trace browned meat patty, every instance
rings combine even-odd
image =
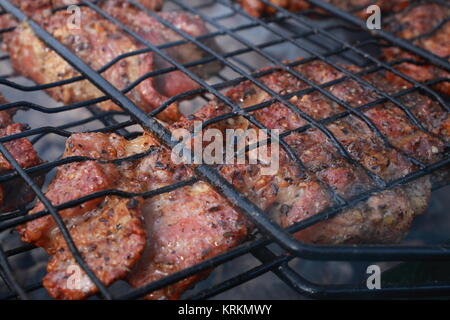
[[[118,27],[87,8],[82,8],[82,28],[74,31],[67,26],[67,13],[63,10],[50,16],[43,14],[34,17],[40,21],[42,26],[67,47],[71,49],[94,69],[99,69],[120,55],[141,49],[142,45],[135,43],[131,38],[120,31]],[[10,34],[5,35],[5,42],[11,57],[12,66],[19,72],[40,84],[49,83],[71,78],[79,75],[72,67],[36,37],[27,23],[23,23]],[[146,79],[127,93],[131,100],[144,110],[150,111],[162,105],[169,97],[199,87],[196,83],[178,70],[159,77]],[[119,89],[123,89],[151,71],[169,66],[153,53],[148,53],[123,59],[104,72],[103,76]],[[131,8],[116,8],[115,12],[120,12],[120,18],[129,23],[133,22],[128,14],[138,13],[139,23],[133,23],[134,29],[154,44],[161,44],[181,39],[175,33],[160,25],[152,18]],[[86,80],[73,83],[48,89],[49,94],[54,98],[67,104],[100,97],[104,94]],[[208,30],[198,18],[182,13],[164,13],[163,16],[185,31],[194,36],[206,34]],[[168,50],[182,63],[189,62],[204,57],[205,53],[190,44]],[[158,116],[169,123],[179,118],[178,103],[173,103]],[[111,100],[100,104],[103,109],[119,109]],[[216,72],[221,67],[212,63],[211,71]],[[196,68],[197,73],[206,76],[211,74]]]
[[[323,0],[343,10],[348,11],[353,10],[356,15],[362,18],[369,16],[365,9],[370,5],[377,4],[383,12],[397,12],[406,7],[410,0]],[[265,4],[259,0],[237,0],[242,7],[250,14],[255,17],[270,16],[276,13],[275,9]],[[287,10],[294,12],[308,9],[312,7],[307,1],[301,0],[271,0],[270,2]]]
[[[404,39],[410,40],[416,45],[450,61],[450,6],[446,6],[434,3],[413,6],[394,16],[387,25],[387,30]],[[417,57],[396,47],[390,47],[383,50],[384,57],[389,61],[404,59],[410,59],[418,63],[403,63],[396,65],[396,69],[418,81],[426,81],[444,77],[445,80],[436,85],[436,89],[450,96],[450,73],[436,66],[428,64]],[[397,78],[392,80],[398,81],[400,85],[411,85],[405,80]]]
[[[17,209],[19,206],[24,206],[33,200],[35,195],[29,186],[21,179],[14,179],[4,183],[0,187],[0,212],[5,212]],[[3,144],[22,168],[30,168],[41,164],[42,162],[30,141],[24,137],[7,142]],[[14,134],[18,134],[26,130],[27,126],[23,124],[13,122],[12,118],[14,114],[15,110],[9,111],[0,111],[0,137],[6,137]],[[13,170],[13,166],[6,160],[3,155],[0,155],[0,172],[5,172]],[[37,184],[41,184],[43,180],[41,176],[36,176],[32,178]],[[0,105],[7,102],[0,96]]]

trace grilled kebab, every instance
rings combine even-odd
[[[373,102],[374,106],[363,111],[364,117],[371,121],[372,127],[363,119],[354,115],[347,115],[326,123],[325,128],[341,143],[342,151],[326,133],[315,127],[293,132],[285,138],[297,157],[293,158],[282,149],[279,156],[279,170],[273,175],[261,175],[262,164],[222,165],[217,168],[234,186],[284,227],[312,216],[336,204],[333,200],[338,196],[347,200],[379,186],[380,179],[390,182],[417,170],[410,157],[427,164],[443,159],[450,137],[450,119],[447,112],[437,103],[418,93],[409,93],[398,98],[425,127],[425,131],[419,129],[400,107],[391,102],[379,101],[380,96],[370,88],[353,80],[345,79],[324,89],[354,108]],[[135,246],[135,257],[128,260],[123,259],[121,247],[92,245],[96,240],[85,234],[86,229],[80,225],[109,205],[110,196],[87,202],[83,206],[61,211],[63,218],[68,220],[71,232],[89,264],[106,284],[129,273],[127,279],[134,287],[139,287],[227,251],[248,238],[253,226],[206,183],[198,182],[192,185],[149,197],[138,210],[143,217],[147,238],[146,246],[141,257],[142,245]],[[115,135],[97,134],[76,134],[68,140],[66,155],[75,147],[96,160],[112,154],[108,159],[117,159],[144,152],[139,159],[103,164],[91,161],[68,165],[60,170],[48,192],[49,197],[56,205],[99,190],[113,188],[133,192],[143,192],[156,189],[192,177],[191,170],[183,165],[175,165],[171,162],[169,150],[160,145],[148,133],[130,142]],[[304,242],[333,244],[346,243],[389,243],[399,241],[408,230],[414,217],[424,212],[428,203],[431,191],[430,177],[424,177],[412,182],[373,194],[370,198],[336,216],[298,232],[296,236]],[[267,87],[281,95],[288,95],[294,109],[276,101],[268,107],[250,112],[258,121],[270,129],[293,130],[309,124],[298,112],[303,112],[318,121],[346,111],[344,107],[317,91],[297,96],[295,92],[310,87],[292,75],[279,69],[267,69],[260,79]],[[91,283],[87,291],[67,291],[65,281],[68,275],[63,267],[72,262],[70,253],[55,254],[62,245],[61,236],[55,231],[52,218],[41,218],[22,227],[22,236],[24,240],[44,247],[53,255],[44,284],[53,296],[61,298],[80,298],[96,292]],[[227,97],[243,108],[270,100],[271,95],[250,82],[244,82],[226,93]],[[315,61],[297,65],[293,68],[319,85],[343,78],[344,74],[324,63]],[[207,120],[227,113],[227,106],[217,100],[213,100],[197,113],[170,126],[170,130],[182,128],[192,130],[195,120]],[[149,294],[148,299],[176,299],[203,276],[206,272]],[[384,74],[376,73],[364,77],[373,85],[390,93],[401,91],[402,87],[386,83]],[[248,121],[241,117],[211,125],[220,130],[252,127]],[[109,264],[99,271],[96,259],[104,256],[127,266],[119,271],[108,273]],[[97,223],[109,223],[98,220],[89,226],[91,233],[95,233]],[[114,238],[119,231],[111,227],[106,235]],[[139,227],[139,245],[143,238],[143,225]],[[82,168],[89,165],[101,167],[95,170]],[[358,68],[346,66],[350,72],[359,72]],[[111,219],[120,214],[109,209]],[[124,242],[128,244],[128,236],[119,235]],[[61,188],[68,191],[63,193],[55,191]],[[387,142],[380,137],[379,132],[387,138]],[[34,211],[42,209],[41,204]],[[95,173],[102,170],[103,175]]]

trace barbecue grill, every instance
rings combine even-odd
[[[450,80],[442,78],[420,83],[396,70],[395,66],[407,60],[401,59],[387,63],[377,58],[376,49],[385,46],[397,46],[420,57],[424,60],[450,72],[450,62],[393,35],[382,30],[371,30],[368,35],[365,21],[322,1],[308,0],[315,7],[298,13],[292,13],[262,0],[266,4],[276,8],[279,12],[276,16],[264,19],[256,19],[246,13],[234,2],[226,0],[208,1],[166,0],[166,6],[199,15],[212,31],[204,36],[193,38],[134,1],[128,1],[182,36],[184,40],[157,46],[150,43],[100,9],[95,2],[82,0],[80,4],[88,7],[119,26],[123,31],[144,45],[145,49],[118,57],[99,70],[92,69],[32,20],[30,24],[36,35],[82,74],[72,79],[41,85],[19,83],[12,74],[0,74],[0,88],[5,91],[30,93],[85,79],[89,80],[102,91],[104,97],[69,105],[50,107],[37,103],[22,101],[1,105],[2,110],[24,106],[36,114],[48,115],[48,125],[35,125],[32,118],[26,121],[33,127],[22,133],[0,138],[0,151],[16,170],[0,175],[0,183],[21,178],[31,187],[46,209],[28,216],[29,206],[0,215],[0,232],[6,240],[15,236],[10,231],[20,224],[50,214],[55,220],[77,262],[99,289],[98,297],[106,299],[135,299],[205,270],[251,255],[259,261],[257,266],[245,270],[237,261],[233,267],[239,274],[199,290],[188,292],[185,297],[192,299],[210,298],[270,272],[274,274],[301,296],[316,298],[342,298],[450,296],[450,282],[425,284],[412,281],[375,290],[368,289],[365,284],[351,283],[337,285],[314,283],[290,265],[295,260],[399,262],[417,261],[445,264],[450,258],[450,246],[444,242],[431,245],[377,245],[329,246],[305,244],[294,238],[293,233],[338,214],[346,208],[368,199],[374,193],[393,188],[427,175],[450,164],[450,154],[446,154],[443,160],[427,166],[411,158],[420,169],[402,178],[388,183],[380,182],[376,188],[349,200],[339,199],[339,204],[334,207],[285,229],[271,221],[265,213],[241,194],[212,166],[200,165],[195,168],[196,178],[141,194],[147,198],[204,180],[209,183],[255,224],[257,231],[252,239],[225,253],[139,288],[119,290],[113,293],[100,282],[79,253],[58,211],[104,195],[116,195],[130,198],[137,195],[116,190],[103,191],[57,206],[52,205],[32,178],[33,174],[53,172],[55,168],[67,163],[67,159],[52,159],[36,167],[22,169],[5,147],[4,142],[26,137],[43,150],[49,152],[44,146],[69,136],[81,127],[98,132],[115,132],[130,139],[140,134],[137,124],[154,134],[165,146],[174,147],[170,133],[153,117],[174,102],[192,98],[208,101],[214,96],[230,106],[230,114],[209,121],[212,123],[241,115],[259,128],[264,128],[249,112],[266,107],[277,101],[295,109],[288,100],[293,96],[317,91],[344,107],[346,111],[318,122],[297,109],[309,124],[294,131],[301,132],[314,127],[329,135],[340,149],[344,148],[326,129],[325,124],[352,114],[363,119],[362,111],[384,101],[390,101],[404,110],[409,110],[397,98],[414,91],[420,91],[438,102],[450,112],[447,100],[432,89],[433,85]],[[203,87],[174,97],[148,115],[136,106],[124,95],[143,80],[179,69]],[[21,272],[27,272],[27,282],[21,278],[14,259],[31,255],[37,248],[12,241],[13,246],[7,248],[0,242],[0,291],[3,299],[27,299],[40,289],[42,272],[37,272],[29,262]],[[103,72],[123,58],[149,51],[154,51],[173,66],[153,71],[121,91],[109,84],[102,76]],[[262,60],[288,72],[308,84],[310,88],[284,95],[275,94],[257,79],[271,71],[255,71],[262,65],[255,65]],[[342,82],[347,79],[352,79],[380,94],[381,98],[374,103],[355,108],[345,104],[327,91],[326,87]],[[272,95],[273,100],[243,109],[228,100],[221,90],[249,80]],[[322,85],[317,85],[290,67],[315,60],[324,61],[345,74],[344,78]],[[386,69],[411,83],[412,87],[392,95],[383,92],[366,81],[362,75]],[[210,57],[182,65],[167,55],[163,49],[189,43],[193,43],[209,53]],[[211,80],[205,81],[190,71],[190,67],[220,61],[226,68]],[[276,52],[281,45],[298,55],[305,54],[305,59],[287,64]],[[202,40],[216,37],[219,44],[228,41],[234,45],[220,53],[206,46]],[[2,14],[9,13],[22,21],[26,16],[6,0],[1,0]],[[111,98],[123,111],[102,111],[94,105]],[[66,114],[88,115],[57,125],[52,124],[51,117]],[[272,37],[267,41],[255,43],[249,36],[253,30],[262,30]],[[340,67],[338,60],[364,67],[361,72],[354,74]],[[409,118],[418,128],[424,128],[415,116],[407,112]],[[289,147],[282,139],[292,132],[281,134],[281,146],[290,154]],[[446,183],[433,186],[433,190],[448,188]],[[0,56],[1,63],[7,63],[8,55]],[[192,108],[194,99],[182,103]],[[325,17],[330,23],[323,24],[319,17]],[[449,2],[435,0],[440,4],[450,6]],[[4,28],[0,34],[12,31]],[[443,22],[435,28],[442,28]]]

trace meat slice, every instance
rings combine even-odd
[[[41,23],[47,31],[57,38],[60,42],[73,51],[94,69],[99,69],[120,55],[138,50],[137,45],[120,31],[117,26],[102,18],[92,11],[82,7],[81,12],[82,29],[70,29],[67,20],[68,16],[65,11],[58,12],[50,16],[42,18]],[[14,69],[39,84],[50,83],[78,76],[79,74],[53,50],[49,50],[47,46],[35,36],[28,24],[24,22],[9,35],[5,39]],[[115,64],[103,73],[104,77],[119,89],[124,89],[134,81],[153,70],[153,54],[149,53],[141,55],[128,57]],[[62,86],[58,86],[47,90],[52,97],[67,104],[96,98],[104,95],[88,81],[84,80]],[[140,107],[147,111],[157,108],[168,99],[157,91],[153,79],[146,79],[128,93],[129,97]],[[173,104],[159,115],[162,120],[172,121],[177,119],[179,115],[177,105]],[[119,108],[111,101],[100,103],[101,108],[106,110]]]
[[[258,0],[236,0],[242,7],[246,12],[253,16],[258,18],[264,16],[268,16],[272,15],[276,13],[275,9],[269,6]],[[308,2],[301,0],[298,1],[294,0],[274,0],[270,1],[273,4],[294,12],[307,9],[310,6]]]
[[[35,195],[29,186],[21,179],[14,179],[3,183],[0,187],[0,212],[7,212],[18,208],[23,207],[34,199]],[[22,168],[30,168],[38,165],[43,162],[39,157],[32,144],[27,138],[20,138],[3,143],[6,148]],[[12,135],[21,133],[27,129],[26,124],[14,123],[12,119],[16,110],[8,110],[6,111],[0,111],[0,137],[6,137]],[[14,169],[12,165],[6,159],[3,155],[0,155],[0,172],[5,173]],[[33,177],[34,182],[39,185],[43,182],[42,176],[37,175]],[[2,96],[0,96],[0,105],[7,103]]]
[[[156,19],[125,1],[109,0],[97,2],[101,8],[113,17],[129,27],[149,42],[155,45],[162,45],[168,43],[172,43],[185,39],[176,32],[166,27]],[[175,28],[193,37],[200,37],[210,33],[204,23],[199,17],[183,12],[168,11],[159,13],[160,17],[166,20]],[[174,71],[156,77],[156,85],[159,92],[169,97],[193,89],[199,85],[181,71]],[[184,64],[191,62],[198,61],[209,56],[206,51],[201,49],[192,43],[182,45],[178,45],[164,50],[167,54],[178,62]],[[21,8],[26,12],[32,13],[33,11],[40,10],[44,8],[56,8],[63,5],[78,4],[78,0],[41,0],[41,2],[36,3],[32,1],[22,1]],[[204,64],[190,69],[194,73],[203,78],[207,78],[219,72],[222,66],[216,61],[208,64]],[[158,11],[162,6],[162,1],[139,1],[143,6],[151,10]],[[173,66],[159,55],[155,55],[155,69],[163,69]],[[201,42],[217,52],[221,52],[215,40],[211,38]]]
[[[386,27],[386,29],[401,38],[412,41],[416,45],[450,61],[450,8],[448,5],[434,3],[414,5],[391,18]],[[396,69],[404,73],[414,79],[421,82],[440,78],[445,80],[435,85],[436,89],[443,93],[450,95],[450,73],[434,65],[429,64],[420,58],[397,47],[389,47],[383,50],[383,54],[388,61],[394,61],[404,59],[408,59],[416,62],[406,62],[396,65]],[[388,73],[387,75],[391,81],[397,82],[401,85],[410,85],[407,81]]]
[[[305,167],[301,167],[281,149],[279,157],[279,168],[273,175],[263,175],[261,170],[268,164],[219,165],[218,169],[235,187],[283,226],[288,226],[312,216],[335,204],[334,193],[348,200],[375,187],[377,183],[370,178],[369,171],[390,182],[418,169],[403,154],[409,154],[429,164],[444,157],[445,144],[442,140],[448,140],[448,113],[435,102],[415,92],[401,98],[414,114],[423,121],[432,134],[420,131],[396,105],[384,102],[363,112],[396,148],[386,145],[365,122],[354,116],[347,116],[326,125],[343,147],[360,165],[349,162],[332,141],[319,130],[314,128],[301,132],[293,132],[285,138]],[[146,199],[142,210],[149,239],[142,257],[126,279],[134,286],[139,287],[229,250],[247,238],[252,228],[250,223],[240,215],[206,183],[199,182]],[[414,217],[424,212],[428,203],[431,189],[429,176],[410,183],[372,195],[368,200],[346,210],[339,215],[298,232],[296,236],[301,240],[312,243],[390,243],[400,240],[408,230]],[[170,157],[170,151],[160,145],[147,133],[123,145],[113,141],[99,145],[112,146],[105,154],[118,150],[116,155],[140,153],[147,149],[147,154],[137,162],[118,169],[126,182],[125,189],[133,192],[153,190],[192,177],[191,171],[183,165],[174,165]],[[282,103],[273,103],[270,107],[252,112],[253,116],[270,129],[279,129],[285,132],[302,126],[308,123]],[[302,96],[292,95],[291,102],[299,109],[318,120],[322,120],[343,111],[342,107],[319,93],[313,92]],[[355,108],[380,98],[376,93],[354,81],[346,80],[326,89]],[[293,93],[306,88],[306,84],[285,72],[275,68],[260,80],[279,94]],[[267,101],[271,95],[249,82],[245,82],[225,93],[231,100],[244,107]],[[319,84],[339,79],[343,74],[323,63],[317,61],[298,65],[295,69]],[[191,131],[195,120],[207,120],[226,113],[227,107],[214,99],[199,112],[170,126],[170,130],[184,128]],[[206,272],[147,295],[148,299],[175,299],[207,273]],[[213,125],[220,130],[252,127],[246,119],[238,117]],[[393,92],[403,89],[385,82],[383,74],[370,74],[366,79],[382,89]],[[96,150],[101,156],[103,147],[96,146],[102,139],[90,139],[88,135],[77,135],[78,139],[84,137],[91,142],[80,150]],[[348,67],[351,72],[358,72],[358,68]],[[433,135],[440,134],[441,139]]]
[[[239,244],[248,237],[251,227],[244,217],[236,211],[210,186],[204,182],[200,181],[193,185],[181,188],[146,199],[144,205],[143,214],[149,241],[142,258],[127,279],[133,287],[139,287],[189,267],[225,252]],[[147,191],[182,181],[192,176],[192,172],[183,165],[175,165],[171,159],[171,152],[167,149],[160,146],[154,148],[151,154],[144,158],[136,168],[136,176]],[[145,299],[177,299],[185,291],[210,272],[206,271],[149,294]],[[133,149],[140,148],[144,141],[148,141],[150,137],[148,134],[131,142]]]
[[[145,246],[146,236],[142,220],[141,210],[143,202],[142,198],[129,199],[116,196],[102,196],[59,212],[85,262],[106,287],[116,280],[124,278],[140,257]],[[103,190],[118,189],[129,191],[133,185],[132,177],[126,172],[133,163],[116,164],[111,161],[133,155],[133,151],[127,152],[127,140],[117,135],[95,134],[76,134],[68,139],[64,157],[82,156],[92,160],[72,163],[59,167],[55,178],[48,188],[45,196],[56,206]],[[43,283],[51,296],[60,299],[82,299],[96,293],[97,289],[88,277],[77,265],[52,216],[43,216],[18,227],[23,241],[37,245],[45,249],[51,257]],[[39,212],[44,209],[43,203],[38,203],[31,213]]]
[[[104,19],[88,8],[81,8],[81,29],[71,29],[67,23],[68,15],[67,11],[59,11],[49,16],[41,12],[33,18],[39,21],[43,27],[94,69],[99,69],[118,56],[138,50],[143,47],[121,31],[118,26]],[[4,37],[5,43],[10,54],[13,67],[19,72],[40,84],[56,82],[78,76],[77,72],[55,52],[47,48],[45,44],[36,37],[26,22]],[[128,96],[133,102],[144,110],[149,111],[159,107],[172,96],[199,87],[196,83],[180,71],[174,71],[155,78],[149,78],[142,81],[129,92]],[[102,75],[117,88],[123,90],[150,72],[170,66],[155,54],[151,52],[125,58],[116,63],[107,70]],[[111,12],[120,12],[120,18],[148,40],[157,45],[179,40],[180,36],[164,27],[151,17],[130,7],[116,7],[111,5]],[[67,104],[96,98],[103,95],[100,91],[86,80],[55,87],[47,90],[52,97]],[[194,36],[207,34],[207,29],[198,18],[182,13],[164,13],[163,16],[188,33]],[[181,63],[191,62],[205,57],[205,53],[192,44],[188,44],[167,50]],[[173,103],[157,116],[161,119],[171,123],[180,117],[177,103]],[[99,104],[104,110],[119,109],[111,100]],[[196,67],[196,73],[208,77],[211,73]],[[211,64],[211,72],[218,72],[217,64]]]
[[[73,239],[88,266],[104,284],[108,285],[127,276],[131,268],[139,258],[145,245],[145,234],[142,223],[141,210],[142,200],[130,199],[123,199],[116,197],[107,197],[101,206],[84,214],[76,223],[69,225]],[[82,299],[98,291],[90,279],[78,266],[60,232],[52,236],[52,245],[54,252],[48,252],[52,255],[47,267],[47,274],[42,283],[52,297],[59,299]]]
[[[149,10],[158,11],[162,9],[164,1],[162,0],[136,0],[136,2],[141,4],[143,6]],[[75,0],[43,0],[52,2],[52,6],[55,7],[61,6],[65,6],[79,3],[79,1]],[[109,2],[114,3],[118,6],[127,7],[129,6],[129,3],[125,0],[101,0],[100,3],[105,2]]]
[[[139,286],[195,264],[221,253],[242,242],[248,234],[248,226],[242,216],[235,211],[209,186],[202,182],[149,198],[143,205],[141,199],[129,200],[113,196],[103,197],[84,202],[82,206],[74,207],[59,211],[86,262],[105,285],[125,277],[138,260],[145,244],[145,233],[149,235],[144,254],[128,279],[134,286]],[[169,151],[147,134],[128,142],[114,134],[75,134],[67,140],[65,156],[83,156],[95,159],[66,165],[60,168],[54,180],[49,187],[46,196],[56,205],[103,190],[116,189],[132,192],[143,192],[156,189],[189,178],[193,174],[184,166],[175,166],[171,161]],[[75,262],[61,235],[55,228],[55,223],[51,217],[44,217],[27,223],[19,228],[23,240],[41,246],[52,256],[48,266],[48,273],[44,279],[44,286],[53,297],[60,299],[82,299],[98,291],[83,272],[75,289],[69,285]],[[209,272],[205,272],[153,293],[147,298],[176,298]],[[121,158],[141,154],[137,159],[118,164],[105,161]],[[33,212],[44,209],[42,204],[38,204]],[[141,222],[140,217],[144,218],[146,232]]]
[[[389,147],[361,120],[352,116],[330,123],[328,127],[345,148],[362,166],[357,167],[344,158],[332,142],[316,128],[302,133],[293,133],[285,139],[305,165],[305,171],[284,152],[280,151],[279,170],[273,175],[262,175],[263,164],[221,165],[219,170],[235,187],[283,226],[288,226],[312,216],[335,204],[333,192],[344,198],[349,199],[375,187],[376,183],[369,178],[369,171],[389,181],[402,177],[417,169],[401,152],[407,153],[426,162],[437,161],[443,157],[444,145],[442,141],[428,134],[421,132],[392,104],[383,103],[365,112],[400,151]],[[298,232],[296,236],[305,242],[334,244],[345,243],[390,243],[399,241],[409,229],[414,217],[424,212],[428,204],[431,188],[429,176],[400,187],[374,194],[367,200],[333,218]],[[210,233],[200,228],[201,232],[189,232],[199,230],[198,223],[191,220],[188,227],[179,221],[179,215],[164,214],[166,206],[183,217],[185,213],[174,208],[187,207],[191,213],[197,211],[197,201],[191,197],[179,202],[178,197],[163,196],[163,200],[147,203],[147,207],[159,213],[158,217],[175,219],[178,223],[158,224],[148,232],[155,237],[151,243],[159,243],[180,237],[174,251],[162,250],[159,254],[146,254],[129,278],[132,285],[138,287],[171,273],[200,261],[196,255],[189,251],[193,243],[198,244],[199,234],[209,239]],[[419,94],[409,94],[402,99],[418,117],[425,121],[430,131],[442,134],[444,139],[450,138],[444,132],[449,116],[438,104]],[[268,108],[252,112],[253,116],[270,129],[293,130],[307,123],[282,104],[274,103]],[[291,101],[300,109],[319,120],[343,112],[343,108],[318,93],[292,97]],[[371,102],[380,97],[369,89],[353,81],[348,80],[328,88],[332,93],[355,107]],[[266,101],[271,97],[255,85],[246,82],[226,92],[229,99],[245,107]],[[260,80],[279,94],[291,93],[306,88],[306,84],[283,72],[276,71]],[[294,68],[319,84],[340,79],[344,75],[321,62],[313,62]],[[217,101],[213,101],[197,113],[172,125],[171,130],[183,128],[192,131],[195,120],[205,121],[224,114],[227,107]],[[146,297],[151,299],[176,298],[188,287],[184,281]],[[236,118],[212,126],[221,130],[252,127],[244,118]],[[384,90],[398,91],[402,88],[386,84],[383,74],[375,74],[367,78]],[[170,261],[166,269],[159,262],[164,257]],[[243,229],[240,237],[244,239],[249,229]],[[190,278],[188,284],[198,280]],[[356,68],[349,67],[354,72],[358,72]],[[184,232],[175,232],[182,227]],[[187,255],[189,264],[184,264]],[[178,193],[186,193],[182,188]]]
[[[335,0],[323,0],[345,11],[351,11],[356,15],[362,18],[366,18],[368,15],[366,8],[371,5],[378,5],[383,12],[396,12],[400,11],[407,6],[410,0]],[[257,18],[265,16],[270,16],[275,14],[276,10],[272,7],[258,0],[238,0],[238,2],[248,13]],[[301,0],[269,0],[274,5],[279,6],[287,10],[294,12],[308,9],[312,7],[307,1]]]

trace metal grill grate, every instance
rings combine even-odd
[[[211,184],[255,224],[261,236],[216,257],[114,298],[134,299],[200,272],[247,254],[252,254],[261,264],[234,277],[193,295],[191,299],[208,298],[271,271],[300,294],[319,298],[327,297],[404,296],[450,295],[450,285],[409,285],[372,291],[364,287],[319,285],[308,281],[289,266],[289,262],[298,258],[335,261],[367,261],[450,260],[450,247],[445,245],[423,246],[319,246],[300,243],[291,234],[338,214],[344,209],[366,200],[373,194],[417,179],[450,164],[450,156],[429,166],[398,150],[421,169],[389,183],[367,170],[351,157],[325,125],[340,118],[353,115],[364,121],[389,147],[395,148],[362,112],[380,103],[389,101],[402,109],[414,125],[423,131],[428,131],[399,99],[403,95],[419,90],[436,100],[449,112],[449,107],[445,99],[429,88],[434,84],[450,80],[443,78],[421,83],[396,70],[395,66],[408,60],[403,59],[387,63],[368,53],[369,48],[376,46],[398,46],[449,72],[450,65],[448,61],[381,30],[373,32],[373,38],[357,41],[350,41],[333,36],[333,31],[344,29],[356,32],[365,28],[365,22],[326,3],[316,0],[309,0],[316,8],[295,14],[273,5],[266,0],[261,1],[279,10],[276,17],[260,20],[252,17],[228,0],[208,1],[195,6],[184,0],[168,0],[168,5],[198,15],[215,31],[203,36],[195,38],[175,28],[161,17],[134,1],[128,1],[185,39],[156,47],[103,11],[93,2],[82,0],[81,3],[118,25],[121,29],[142,44],[145,48],[118,57],[99,70],[92,69],[33,21],[29,22],[36,35],[81,73],[80,77],[43,85],[21,85],[11,79],[11,75],[0,75],[0,84],[23,92],[34,92],[85,79],[89,80],[104,93],[104,97],[69,105],[51,108],[23,101],[0,106],[3,110],[22,106],[46,114],[58,114],[86,108],[92,113],[90,117],[56,126],[47,126],[0,138],[0,151],[16,170],[0,175],[0,183],[20,177],[31,187],[47,210],[29,215],[27,208],[0,215],[0,233],[25,222],[50,214],[55,220],[77,262],[97,286],[103,298],[112,299],[112,295],[89,268],[78,251],[58,211],[106,195],[132,197],[137,195],[117,190],[103,191],[54,207],[31,178],[33,173],[47,172],[63,164],[88,159],[81,157],[72,157],[49,162],[32,168],[22,169],[4,146],[5,142],[25,137],[32,137],[31,141],[36,144],[50,134],[66,137],[72,135],[70,129],[86,124],[101,122],[103,127],[93,130],[97,132],[116,132],[131,139],[140,133],[128,130],[135,124],[141,125],[170,147],[174,146],[170,133],[152,117],[176,101],[188,97],[201,96],[208,101],[208,93],[226,104],[231,110],[230,114],[209,120],[209,124],[240,115],[259,128],[265,128],[249,112],[267,107],[275,102],[281,102],[299,116],[308,121],[308,125],[281,134],[280,144],[290,156],[295,154],[283,139],[293,132],[303,132],[311,128],[317,128],[331,140],[351,163],[364,169],[375,182],[377,187],[347,201],[335,194],[340,203],[332,208],[285,229],[275,224],[254,204],[245,198],[211,166],[201,164],[195,170],[199,178]],[[145,79],[179,69],[203,87],[171,98],[159,108],[148,115],[137,107],[124,95]],[[151,51],[156,53],[174,66],[150,72],[120,91],[102,78],[102,73],[121,59]],[[275,93],[258,79],[272,70],[258,71],[241,57],[249,53],[255,53],[276,67],[289,73],[308,84],[309,88],[283,95]],[[288,100],[293,96],[315,92],[319,92],[344,108],[344,112],[319,121],[300,110]],[[4,298],[28,298],[28,293],[41,287],[40,283],[20,285],[8,259],[34,249],[33,245],[25,245],[5,252],[0,246],[0,275],[10,292]],[[331,94],[326,88],[349,79],[353,80],[379,94],[380,100],[355,108]],[[272,96],[271,100],[243,109],[225,96],[220,90],[248,80]],[[319,86],[291,67],[309,62],[314,60],[324,61],[346,76]],[[365,74],[386,70],[412,83],[412,87],[392,95],[384,92],[362,78]],[[210,57],[182,65],[162,51],[185,43],[192,43],[209,53]],[[217,83],[211,84],[189,71],[190,67],[206,64],[213,61],[221,61],[232,76],[219,75]],[[266,50],[281,44],[288,44],[309,56],[305,59],[287,64]],[[206,46],[202,39],[227,37],[240,44],[240,48],[221,53]],[[312,24],[308,17],[312,12],[320,15],[317,7],[340,19],[336,23],[322,27]],[[241,33],[259,27],[277,38],[255,45]],[[197,178],[138,195],[148,198],[196,182]],[[109,99],[121,106],[124,112],[101,112],[94,105]],[[363,71],[354,75],[335,62],[335,57],[366,67]],[[0,0],[0,6],[20,20],[24,20],[26,16],[6,0]],[[208,9],[219,4],[226,13],[217,16],[209,16]],[[225,23],[230,17],[246,21],[230,28]],[[287,252],[277,255],[268,246],[274,242]],[[299,166],[304,166],[299,159],[295,159]],[[2,56],[0,60],[7,60],[9,56]],[[0,30],[0,34],[11,30]],[[324,43],[316,39],[327,39]],[[448,6],[445,2],[435,1]],[[145,156],[141,154],[133,158]]]

